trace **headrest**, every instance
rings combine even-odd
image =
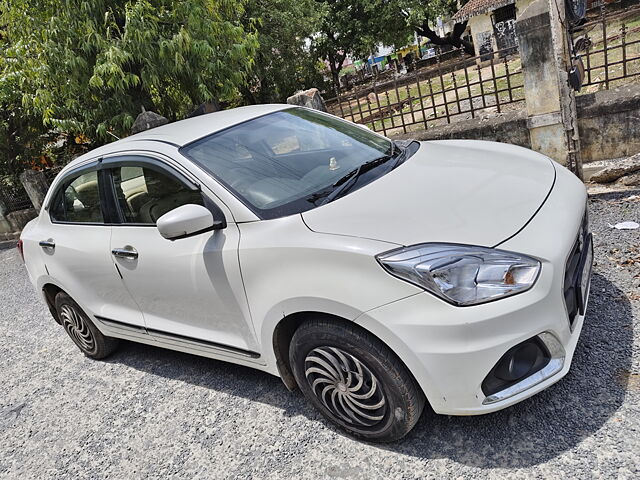
[[[97,180],[93,180],[82,184],[74,188],[79,200],[85,207],[94,206],[99,203],[99,192]]]
[[[183,189],[180,183],[164,174],[150,169],[145,168],[144,171],[145,182],[147,187],[147,191],[149,195],[155,198],[159,198],[166,195],[178,192]]]

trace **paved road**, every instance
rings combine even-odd
[[[106,362],[91,361],[80,354],[37,299],[15,249],[0,250],[0,475],[9,478],[193,478],[475,478],[639,478],[640,472],[640,264],[628,262],[635,257],[640,262],[640,230],[623,232],[607,228],[607,223],[640,219],[640,201],[625,201],[629,193],[600,196],[590,201],[596,241],[596,267],[588,316],[570,374],[563,381],[539,395],[505,411],[480,417],[450,417],[425,414],[413,433],[400,443],[378,446],[352,440],[329,427],[298,393],[289,393],[275,377],[245,368],[146,346],[128,344]]]

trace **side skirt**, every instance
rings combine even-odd
[[[265,365],[259,353],[203,340],[165,332],[125,323],[99,316],[94,316],[101,330],[108,335],[129,340],[193,354],[238,363],[249,364],[250,366]]]

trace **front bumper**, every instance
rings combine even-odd
[[[456,415],[469,415],[493,412],[522,401],[558,381],[568,372],[584,320],[585,306],[570,319],[565,299],[565,274],[582,222],[586,201],[584,186],[568,172],[559,167],[555,188],[536,216],[518,235],[501,244],[499,248],[534,256],[541,260],[542,268],[536,285],[527,292],[490,303],[468,307],[455,307],[425,292],[385,305],[361,315],[356,321],[384,340],[401,358],[415,377],[436,413]],[[514,346],[539,335],[554,339],[560,348],[552,367],[529,378],[524,388],[515,388],[493,397],[482,392],[482,383],[501,357]],[[583,286],[588,299],[588,280]]]

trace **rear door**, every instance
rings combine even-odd
[[[38,232],[45,232],[38,240],[46,268],[50,276],[56,280],[62,288],[90,314],[111,319],[118,319],[122,322],[135,326],[144,326],[143,317],[137,305],[122,283],[111,257],[109,250],[112,228],[108,223],[110,213],[106,207],[103,194],[99,188],[105,174],[98,170],[98,162],[67,173],[57,187],[47,208],[48,214],[43,217],[45,224]]]

